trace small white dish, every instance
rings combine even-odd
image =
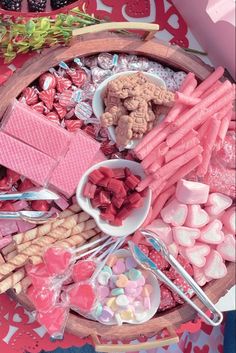
[[[114,237],[120,237],[127,236],[135,232],[142,224],[145,220],[148,214],[150,208],[151,202],[151,191],[152,190],[148,189],[147,194],[144,199],[144,203],[142,207],[133,210],[129,217],[124,220],[122,226],[114,226],[105,221],[100,218],[100,210],[92,207],[91,203],[89,199],[83,196],[83,192],[84,186],[88,179],[89,174],[94,170],[100,168],[98,167],[104,166],[115,169],[116,168],[129,168],[134,174],[138,175],[143,179],[145,178],[145,174],[141,164],[133,161],[121,159],[110,159],[112,160],[107,160],[94,165],[85,172],[81,178],[78,186],[76,192],[76,198],[78,203],[83,210],[92,216],[100,229],[106,234],[110,235]]]
[[[103,99],[105,90],[108,83],[113,80],[117,78],[117,77],[129,75],[138,72],[136,71],[124,71],[126,72],[121,72],[113,75],[104,80],[97,88],[93,97],[92,104],[93,111],[98,120],[99,119],[100,119],[105,110]],[[162,88],[166,88],[166,85],[163,79],[162,79],[156,75],[146,72],[142,72],[150,81],[154,83],[158,86]],[[113,142],[116,142],[115,130],[114,126],[109,126],[108,130],[110,137]],[[127,149],[131,149],[135,148],[139,141],[140,140],[134,139],[129,142],[125,147]]]

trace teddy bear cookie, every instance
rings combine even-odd
[[[133,74],[121,76],[109,82],[104,95],[105,113],[102,114],[101,119],[101,123],[103,127],[115,126],[116,142],[119,147],[125,147],[131,139],[141,139],[145,133],[151,130],[157,119],[157,114],[158,108],[163,106],[167,108],[172,106],[174,101],[174,94],[166,89],[161,88],[150,81],[146,77],[141,71]]]

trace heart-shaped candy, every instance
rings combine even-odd
[[[173,243],[168,246],[168,250],[172,256],[175,256],[173,257],[177,258],[179,251],[179,249],[176,243]]]
[[[176,243],[182,246],[187,247],[193,247],[195,243],[195,240],[199,238],[200,234],[200,230],[195,228],[183,227],[172,227],[173,237]]]
[[[129,279],[123,274],[119,275],[119,276],[116,282],[116,286],[120,288],[125,288],[129,281]]]
[[[224,234],[221,230],[222,228],[222,224],[220,220],[215,219],[203,228],[201,230],[200,240],[205,243],[212,244],[220,244],[224,239]]]
[[[231,234],[226,234],[223,242],[217,246],[217,250],[220,254],[224,260],[235,262],[236,262],[236,245],[235,236]]]
[[[235,234],[236,232],[236,208],[234,207],[232,207],[224,213],[221,219],[224,225],[224,226],[230,234]]]
[[[149,230],[154,231],[163,242],[167,245],[168,245],[172,244],[173,240],[172,235],[172,231],[170,226],[162,220],[160,219],[156,219],[150,224],[146,227]]]
[[[178,201],[183,203],[186,204],[203,204],[207,202],[209,193],[209,185],[197,182],[190,181],[182,179],[178,181],[176,189],[176,197]]]
[[[196,281],[198,285],[203,286],[212,279],[208,277],[207,277],[204,272],[204,268],[199,268],[195,266],[193,266],[194,273],[193,277],[194,275],[194,280]]]
[[[206,264],[204,268],[204,272],[206,276],[211,278],[216,279],[223,278],[227,273],[227,269],[225,265],[222,257],[217,250],[212,250],[210,254],[207,258]]]
[[[208,245],[199,243],[194,246],[195,247],[188,248],[184,251],[185,255],[188,259],[191,264],[195,266],[200,268],[204,266],[206,263],[206,256],[209,255],[210,251],[210,247]]]
[[[216,216],[220,214],[232,205],[232,199],[229,197],[223,194],[219,193],[211,193],[209,196],[205,209],[208,214],[212,216]]]
[[[200,228],[206,225],[209,221],[209,217],[206,211],[202,209],[200,205],[189,205],[188,208],[188,213],[187,218],[185,224],[185,226],[195,228]]]
[[[179,203],[176,199],[173,199],[168,205],[161,210],[161,215],[164,222],[169,223],[174,226],[182,226],[184,223],[186,219],[188,211],[188,209],[187,205]]]
[[[113,265],[112,269],[114,274],[118,275],[124,273],[126,269],[125,263],[123,259],[118,259],[116,263]]]

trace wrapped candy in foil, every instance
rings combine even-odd
[[[101,83],[103,81],[108,77],[112,75],[112,71],[110,70],[105,70],[98,67],[94,67],[91,69],[92,73],[92,77],[93,83]]]

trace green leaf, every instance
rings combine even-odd
[[[35,25],[34,21],[30,20],[31,21],[28,21],[25,27],[26,27],[26,31],[27,33],[28,34],[30,35],[34,33],[35,29]]]
[[[76,20],[74,16],[70,15],[68,15],[66,19],[66,21],[65,21],[68,26],[72,26]]]
[[[50,20],[47,18],[42,18],[40,22],[40,27],[43,31],[47,31],[49,30],[51,25],[50,24]]]
[[[5,27],[2,27],[0,30],[0,41],[2,41],[2,40],[7,33],[7,31]]]

